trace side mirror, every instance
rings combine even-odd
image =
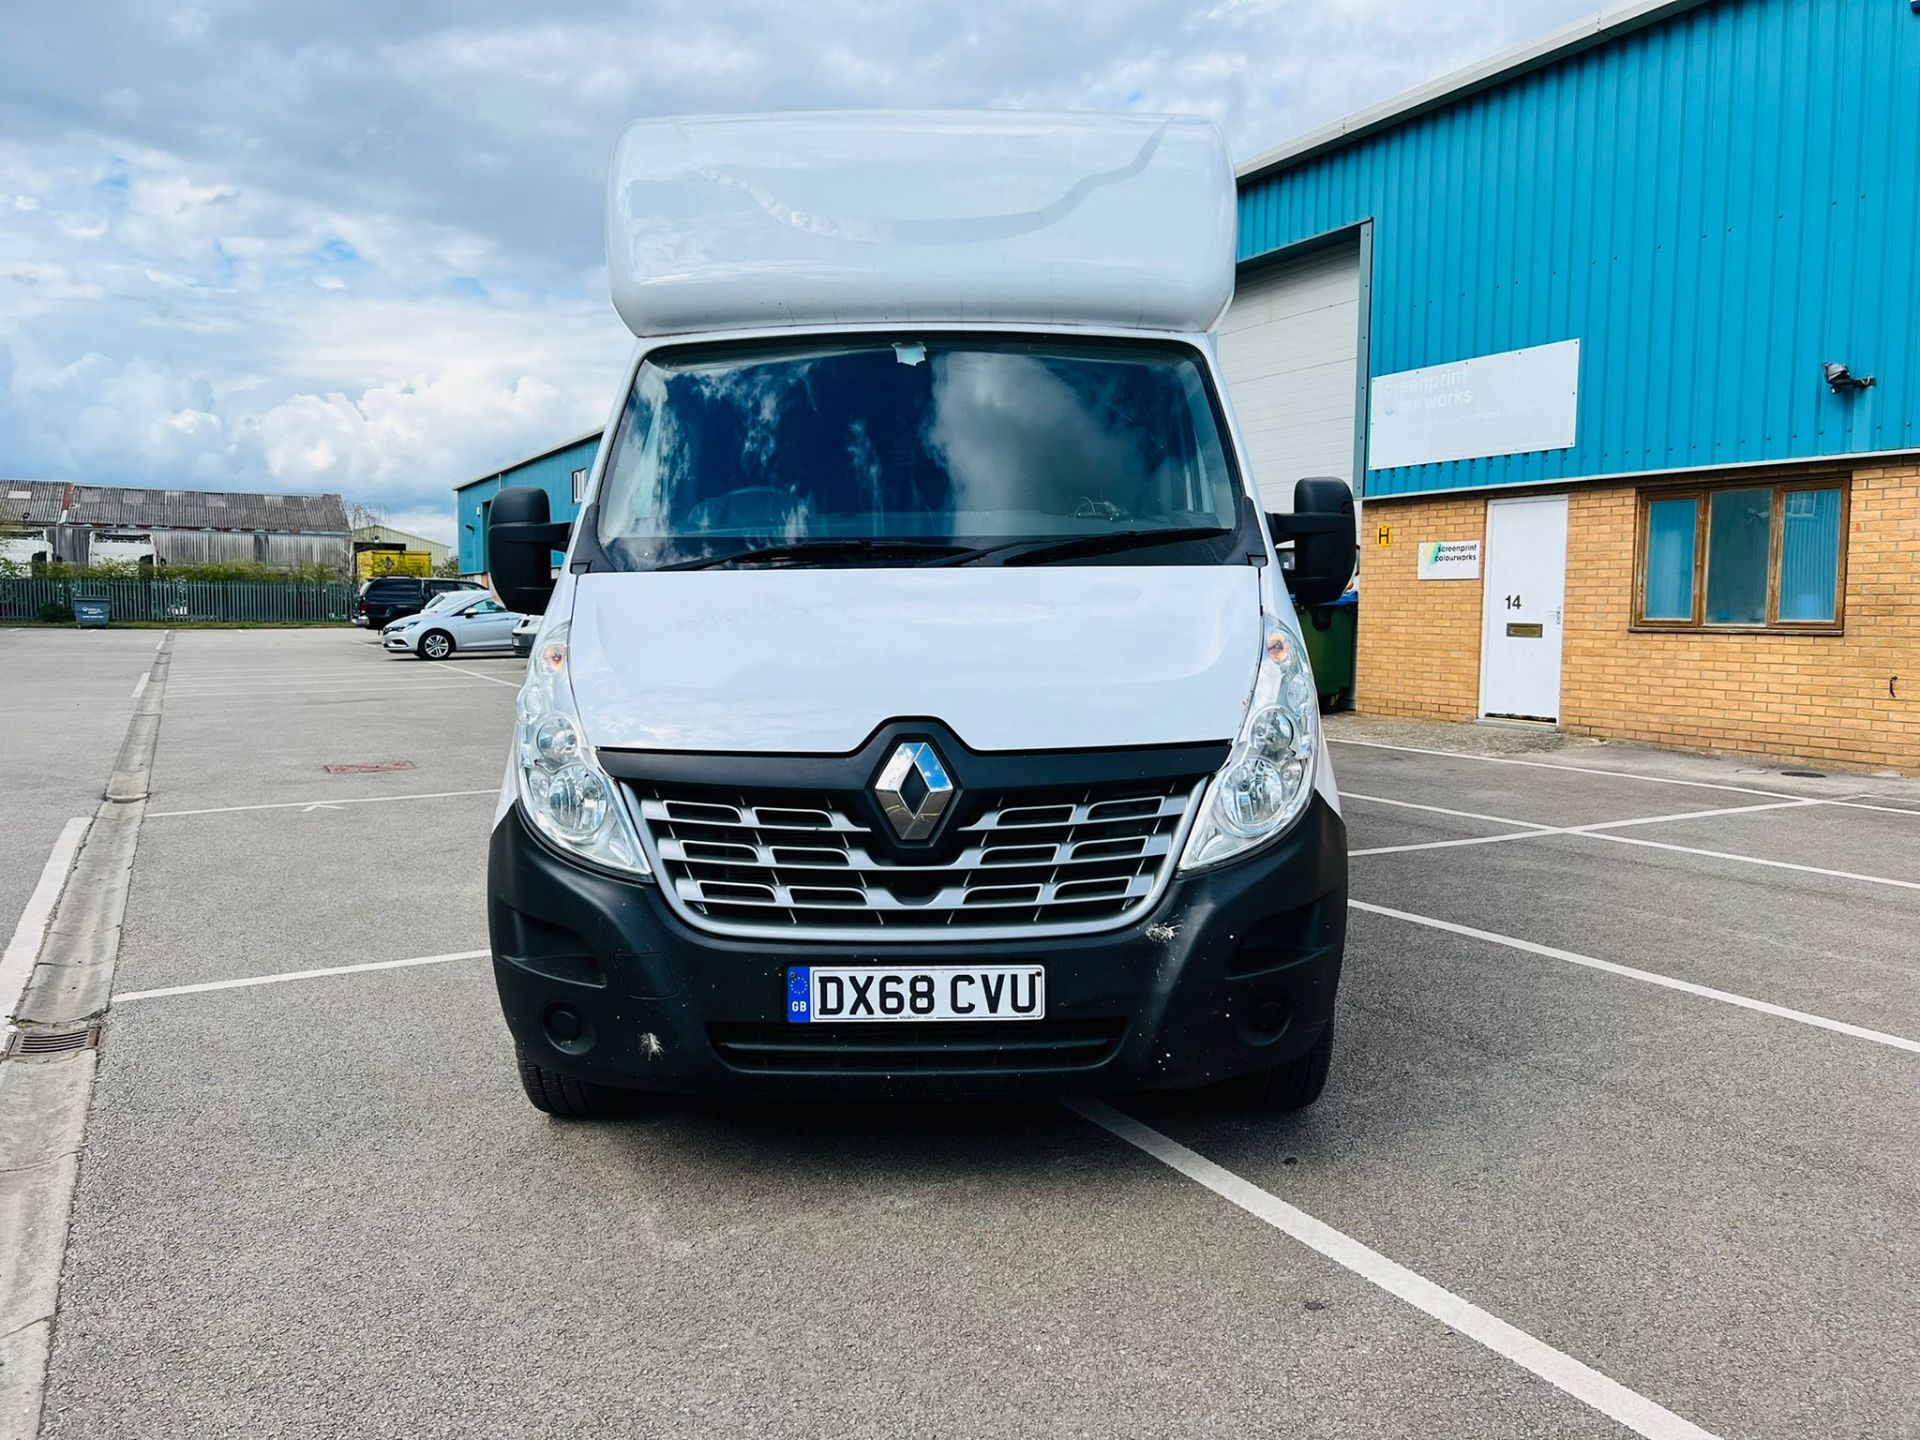
[[[544,612],[553,591],[551,552],[567,546],[571,526],[551,521],[547,491],[537,487],[515,487],[501,490],[491,502],[488,527],[489,564],[495,591],[510,610]]]
[[[1344,481],[1337,478],[1317,477],[1297,480],[1293,513],[1267,515],[1269,530],[1276,544],[1291,540],[1294,548],[1294,565],[1287,575],[1288,586],[1297,603],[1310,608],[1330,604],[1343,593],[1354,572],[1358,552],[1352,492]]]

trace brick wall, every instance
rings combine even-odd
[[[1478,715],[1481,585],[1476,581],[1417,581],[1416,551],[1419,541],[1484,539],[1485,498],[1471,497],[1364,503],[1360,567],[1361,605],[1358,621],[1355,690],[1355,707],[1367,713],[1468,721]],[[1377,531],[1383,524],[1391,529],[1391,545],[1377,545]]]
[[[1634,633],[1631,626],[1637,485],[1592,485],[1570,488],[1561,723],[1570,731],[1676,746],[1798,757],[1842,764],[1920,771],[1920,463],[1902,463],[1857,470],[1851,489],[1844,636]],[[1477,712],[1481,585],[1477,582],[1419,582],[1413,577],[1417,541],[1482,537],[1486,496],[1376,501],[1367,502],[1356,701],[1366,712],[1453,720],[1472,719]],[[1383,549],[1372,543],[1379,524],[1393,526],[1392,545]]]

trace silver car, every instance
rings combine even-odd
[[[477,588],[444,591],[431,597],[417,614],[403,616],[389,622],[380,629],[382,637],[398,630],[420,616],[458,609],[487,593]]]
[[[426,610],[382,630],[383,649],[395,653],[413,653],[426,660],[445,660],[457,651],[492,652],[511,652],[513,627],[523,618],[520,613],[511,611],[490,595],[484,593],[462,597],[467,603]]]

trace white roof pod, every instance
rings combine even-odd
[[[1192,117],[1000,112],[854,112],[654,119],[631,124],[617,142],[609,182],[608,253],[612,301],[630,330],[642,338],[704,330],[811,324],[962,321],[1207,331],[1232,298],[1235,243],[1235,183],[1227,145],[1213,122]]]

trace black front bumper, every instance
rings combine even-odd
[[[1307,1049],[1330,1021],[1343,950],[1346,912],[1346,838],[1342,819],[1316,795],[1307,813],[1281,841],[1242,862],[1175,881],[1151,914],[1131,925],[1093,935],[1036,935],[1033,940],[843,943],[747,940],[707,933],[683,923],[653,884],[620,878],[563,858],[537,837],[517,804],[492,833],[489,871],[489,922],[497,985],[508,1026],[532,1059],[549,1068],[605,1084],[653,1090],[735,1095],[1068,1093],[1198,1085],[1285,1061]],[[1046,969],[1047,1019],[1009,1023],[787,1024],[787,969],[794,965],[965,963],[1041,963]]]

